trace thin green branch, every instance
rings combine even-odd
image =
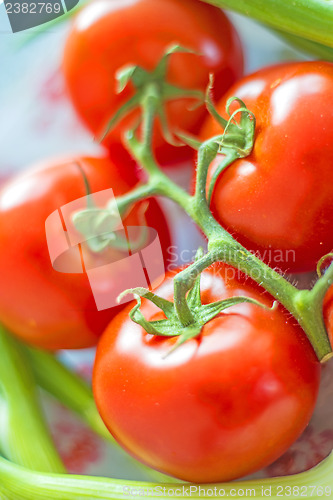
[[[207,204],[207,198],[206,194],[207,186],[207,179],[209,166],[216,156],[219,148],[218,140],[215,137],[214,139],[207,141],[199,148],[198,157],[198,164],[196,178],[195,203],[200,204]]]
[[[146,199],[156,194],[156,188],[154,180],[150,180],[147,184],[141,184],[122,196],[118,196],[115,200],[113,198],[108,204],[108,209],[112,211],[113,207],[115,206],[119,212],[121,216],[128,210],[130,209],[132,205],[139,201]]]
[[[187,326],[193,322],[193,315],[186,300],[186,294],[195,284],[197,278],[201,272],[212,264],[215,260],[215,256],[211,253],[207,253],[197,260],[191,265],[176,275],[174,279],[174,302],[178,317],[183,326]]]
[[[235,151],[231,150],[230,150],[229,154],[226,155],[217,167],[210,180],[207,196],[208,205],[210,206],[212,196],[214,189],[216,183],[218,178],[222,172],[224,170],[235,161],[238,157],[237,153]]]

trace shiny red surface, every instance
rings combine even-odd
[[[331,111],[333,103],[333,65],[325,62],[300,62],[280,65],[263,69],[243,79],[233,87],[218,105],[219,112],[225,116],[225,104],[228,97],[235,96],[241,98],[257,118],[255,146],[251,156],[236,161],[221,174],[215,187],[211,207],[215,216],[245,247],[254,251],[265,261],[284,270],[295,271],[308,271],[314,269],[319,258],[332,250],[333,246],[332,222],[333,218],[333,187],[331,166],[333,161],[333,115]],[[219,126],[210,119],[202,132],[206,138],[221,133]]]
[[[127,192],[136,181],[132,173],[128,174],[125,165],[117,166],[105,158],[85,158],[73,157],[69,158],[51,160],[23,173],[6,184],[0,192],[0,271],[1,277],[0,298],[0,321],[14,333],[31,344],[48,349],[82,348],[95,345],[108,323],[123,306],[118,306],[101,311],[97,310],[91,288],[86,274],[65,273],[56,271],[52,266],[47,244],[45,229],[45,222],[50,214],[64,205],[87,194],[82,174],[75,163],[78,161],[86,174],[92,193],[111,188],[116,196]],[[170,243],[168,227],[162,211],[155,200],[151,200],[145,216],[147,225],[157,229],[163,248],[167,248]],[[125,225],[142,225],[135,207],[124,221]],[[77,255],[73,260],[73,265],[77,264]]]
[[[304,333],[282,309],[268,311],[251,304],[241,304],[227,310],[204,326],[199,337],[188,341],[171,354],[165,357],[178,339],[150,335],[128,318],[129,307],[113,319],[98,345],[93,378],[94,396],[102,418],[117,441],[134,456],[154,468],[187,481],[210,482],[231,480],[256,471],[276,460],[303,431],[309,420],[315,405],[320,377],[320,365]],[[202,301],[206,303],[243,294],[271,306],[272,298],[261,290],[249,279],[244,283],[244,277],[232,277],[233,268],[217,264],[202,274]],[[143,298],[141,310],[146,319],[160,319],[161,315],[154,306]],[[170,278],[155,292],[169,300],[172,295],[172,282]]]
[[[207,84],[209,73],[214,73],[217,92],[219,98],[242,75],[243,65],[242,51],[237,33],[225,15],[218,9],[197,0],[118,0],[114,1],[94,0],[77,15],[65,47],[63,67],[69,93],[76,110],[90,130],[97,136],[101,136],[107,123],[120,106],[126,102],[133,94],[133,89],[130,84],[121,94],[117,94],[116,71],[129,64],[139,65],[149,71],[155,68],[166,49],[171,45],[177,43],[193,50],[199,54],[176,54],[172,56],[168,76],[168,82],[186,89],[200,89],[204,91]],[[193,132],[197,132],[206,114],[203,106],[195,110],[188,110],[194,100],[182,99],[168,103],[167,110],[170,127]],[[166,144],[161,135],[159,124],[156,124],[154,143],[158,161],[164,164],[180,161],[192,154],[189,148],[176,148]],[[133,115],[110,133],[104,143],[110,150],[110,154],[119,154],[119,144],[123,134],[134,119]]]

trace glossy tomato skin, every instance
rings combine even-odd
[[[75,109],[88,127],[97,137],[103,134],[106,125],[117,109],[133,95],[133,89],[130,84],[119,96],[116,91],[116,72],[125,65],[135,64],[152,71],[169,45],[178,43],[203,55],[183,54],[172,55],[168,77],[168,82],[187,89],[200,89],[204,91],[207,84],[209,73],[215,73],[215,86],[219,98],[241,76],[243,68],[243,59],[241,45],[237,34],[230,22],[221,11],[198,0],[93,0],[76,17],[65,47],[63,67],[68,90]],[[203,105],[195,111],[189,111],[191,100],[182,99],[168,104],[168,115],[170,126],[196,133],[199,128],[206,113]],[[190,152],[189,148],[176,148],[165,144],[157,124],[155,136],[155,150],[159,161],[164,164],[176,163],[189,156]],[[129,121],[125,120],[123,124],[110,133],[104,143],[110,150],[110,154],[117,154],[123,133],[128,127]]]
[[[113,317],[124,306],[119,306],[101,311],[97,310],[91,288],[86,274],[63,273],[53,269],[48,249],[45,230],[45,222],[49,215],[64,205],[86,195],[85,185],[82,174],[75,163],[79,162],[89,182],[92,193],[111,188],[116,196],[125,193],[135,183],[135,179],[126,178],[126,166],[115,165],[106,158],[74,157],[50,160],[24,172],[6,184],[0,192],[0,269],[2,284],[0,291],[0,321],[15,334],[32,345],[53,350],[60,349],[83,348],[95,345],[106,326]],[[163,249],[168,247],[170,239],[167,224],[163,214],[155,200],[151,200],[146,215],[147,225],[157,229]],[[136,207],[124,221],[125,225],[141,225]]]
[[[331,286],[326,294],[323,306],[323,311],[326,328],[327,330],[331,345],[333,346],[333,286]]]
[[[199,338],[188,341],[167,357],[165,356],[176,342],[176,338],[154,337],[127,318],[130,307],[122,311],[111,323],[99,342],[93,376],[93,390],[98,409],[105,423],[117,441],[135,457],[160,471],[191,482],[211,482],[231,480],[256,471],[277,459],[301,433],[310,419],[316,400],[320,377],[320,365],[311,346],[300,327],[280,308],[272,312],[249,304],[242,304],[228,310],[206,324]],[[216,265],[202,274],[202,297],[204,303],[239,295],[252,297],[268,305],[272,303],[272,298],[250,280],[236,274],[233,268],[222,265]],[[159,318],[156,307],[144,300],[141,309],[146,319]],[[172,282],[169,276],[156,293],[169,299],[172,295]]]
[[[226,100],[232,95],[241,98],[255,115],[257,120],[255,147],[252,153],[248,158],[238,160],[221,175],[215,187],[211,207],[216,218],[247,248],[257,252],[261,258],[272,265],[291,272],[313,270],[320,257],[333,249],[333,234],[331,228],[333,216],[333,187],[331,169],[333,158],[333,116],[331,109],[333,102],[333,65],[325,62],[300,62],[280,65],[263,69],[239,81],[218,104],[219,113],[224,114]],[[218,126],[209,119],[204,128],[202,135],[206,138],[221,132]]]

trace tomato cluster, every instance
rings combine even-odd
[[[105,157],[68,157],[45,161],[7,183],[0,192],[0,321],[14,334],[30,344],[52,350],[98,346],[93,377],[94,396],[102,418],[115,439],[134,456],[155,469],[188,481],[203,482],[231,480],[258,470],[278,458],[304,430],[314,409],[320,380],[320,364],[312,346],[298,323],[281,305],[271,310],[272,297],[252,280],[224,263],[215,264],[201,275],[201,298],[203,305],[240,296],[256,299],[263,307],[247,302],[225,310],[203,325],[199,335],[188,340],[171,352],[180,333],[175,326],[174,336],[152,335],[128,316],[134,304],[98,311],[86,273],[60,272],[52,267],[45,231],[45,221],[54,211],[88,194],[112,188],[116,197],[127,194],[140,180],[124,142],[124,132],[137,125],[140,114],[139,105],[104,138]],[[152,72],[172,43],[192,51],[172,54],[166,82],[178,88],[205,91],[210,73],[214,73],[214,93],[219,114],[224,116],[229,97],[238,96],[256,117],[255,143],[250,156],[238,159],[219,174],[212,194],[211,209],[215,218],[236,240],[266,263],[285,272],[314,271],[319,258],[332,251],[333,187],[330,170],[333,157],[332,127],[333,65],[325,62],[299,62],[268,67],[242,79],[243,57],[239,37],[226,15],[216,8],[198,0],[92,0],[75,18],[64,49],[63,70],[71,102],[88,129],[96,136],[101,136],[111,118],[135,95],[134,84],[128,81],[120,94],[117,90],[117,75],[120,69],[135,65]],[[191,110],[191,100],[179,97],[166,103],[167,124],[172,134],[180,130],[205,140],[224,132],[202,106]],[[157,200],[149,197],[144,223],[141,218],[142,200],[122,215],[124,226],[148,226],[157,230],[166,260],[171,238],[167,220]],[[195,171],[195,161],[189,147],[177,148],[166,140],[159,120],[155,118],[152,136],[152,153],[162,165],[180,164],[186,157]],[[323,312],[329,336],[333,338],[333,287],[327,293]],[[147,322],[166,318],[155,305],[143,298],[140,312]],[[156,293],[173,303],[173,277],[180,269],[168,275]],[[222,159],[219,154],[209,167],[208,184]],[[82,265],[82,252],[73,254],[73,264]],[[66,226],[55,229],[54,238],[64,237]],[[91,255],[95,252],[83,241],[82,246]]]
[[[269,464],[290,446],[307,425],[315,404],[320,378],[320,366],[311,346],[301,330],[282,308],[271,312],[250,303],[232,307],[203,326],[200,337],[188,341],[167,357],[177,338],[154,337],[129,319],[128,313],[131,306],[120,313],[110,324],[99,344],[95,363],[93,383],[95,399],[104,422],[118,442],[135,457],[164,472],[188,481],[197,482],[226,481],[251,473]],[[253,281],[245,279],[232,268],[218,264],[201,274],[203,304],[239,295],[255,298],[268,305],[272,301]],[[156,292],[165,299],[173,299],[173,272]],[[144,299],[141,311],[147,319],[156,319],[157,307]]]

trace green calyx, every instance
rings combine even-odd
[[[219,148],[218,153],[228,155],[231,149],[240,159],[249,155],[253,149],[256,121],[254,114],[248,109],[243,101],[236,97],[229,98],[226,105],[226,111],[229,118],[227,120],[218,113],[211,99],[211,92],[213,88],[213,77],[211,76],[209,85],[206,94],[206,105],[208,110],[213,117],[221,126],[224,131],[218,142]],[[236,102],[239,106],[236,110],[231,111],[232,105]]]
[[[220,124],[223,133],[203,143],[193,136],[182,132],[177,132],[177,137],[189,146],[198,151],[203,144],[209,144],[216,143],[217,147],[217,153],[222,154],[229,157],[232,152],[234,159],[248,157],[251,153],[254,145],[256,121],[255,115],[250,111],[242,100],[237,97],[233,97],[229,98],[226,104],[226,111],[228,119],[223,118],[218,112],[214,105],[211,96],[213,85],[213,75],[210,75],[210,80],[207,88],[205,102],[207,109],[212,116]],[[240,106],[232,112],[231,109],[235,102]]]
[[[192,315],[192,320],[190,324],[184,325],[181,321],[178,313],[173,302],[165,299],[144,288],[135,288],[124,291],[118,298],[119,302],[126,294],[133,294],[137,302],[134,308],[130,311],[129,315],[132,321],[140,325],[148,333],[153,335],[169,337],[179,337],[169,354],[181,345],[188,340],[199,336],[205,324],[217,316],[226,309],[240,303],[251,303],[266,309],[271,309],[261,303],[248,297],[240,296],[230,298],[208,304],[202,304],[200,287],[201,273],[195,280],[194,285],[188,293],[185,299],[187,308],[190,308]],[[148,321],[143,315],[140,309],[141,305],[141,297],[150,301],[162,311],[167,318],[155,321]],[[200,248],[198,258],[202,257],[202,251]],[[275,302],[272,307],[275,307]]]
[[[198,151],[198,172],[201,172],[197,176],[199,190],[206,190],[206,185],[208,169],[211,162],[218,154],[222,155],[222,159],[215,169],[208,186],[207,193],[207,201],[209,205],[217,179],[224,170],[237,159],[246,157],[250,155],[253,149],[255,137],[256,120],[254,114],[248,109],[243,101],[236,97],[231,97],[226,104],[227,120],[220,115],[215,107],[211,97],[211,93],[213,88],[213,76],[211,75],[208,87],[207,87],[205,104],[208,110],[221,127],[223,133],[204,142],[199,141],[196,137],[180,132],[177,133],[178,138],[184,143]],[[211,156],[210,161],[206,161],[207,151]],[[239,106],[232,112],[232,109],[236,103]],[[205,163],[205,167],[203,171],[201,163]],[[198,182],[201,174],[201,182]]]
[[[211,114],[221,126],[224,130],[223,135],[214,139],[218,146],[218,153],[223,155],[223,158],[215,170],[208,187],[207,199],[209,205],[216,182],[221,173],[232,163],[237,159],[246,157],[251,154],[254,144],[256,120],[254,114],[248,109],[243,101],[236,97],[229,98],[226,105],[226,112],[230,119],[226,120],[220,116],[214,106],[210,96],[212,85],[212,78],[206,94],[206,104],[207,108]],[[236,102],[239,106],[236,110],[232,112],[231,107]]]
[[[122,106],[118,110],[109,122],[101,139],[102,142],[108,134],[119,122],[137,108],[141,109],[140,123],[147,107],[153,108],[154,116],[159,119],[164,137],[166,141],[173,145],[178,146],[182,145],[173,136],[169,129],[166,116],[165,108],[165,104],[169,101],[186,98],[195,99],[198,105],[204,104],[204,94],[199,90],[187,90],[174,85],[169,84],[166,80],[169,60],[171,55],[175,53],[195,53],[191,50],[179,45],[171,45],[166,51],[154,70],[150,72],[139,66],[135,65],[130,65],[120,69],[117,73],[116,77],[118,81],[118,93],[121,93],[131,81],[135,89],[135,94]]]
[[[72,220],[75,227],[85,237],[87,244],[92,251],[97,252],[101,252],[111,244],[115,243],[116,237],[115,232],[118,220],[112,213],[105,209],[105,210],[97,208],[88,208],[75,214],[74,213]]]
[[[130,241],[126,238],[122,236],[123,231],[119,231],[118,225],[120,220],[118,212],[113,212],[111,208],[101,209],[103,208],[88,208],[73,215],[72,220],[75,227],[81,234],[85,236],[85,243],[92,252],[99,253],[108,248],[112,248],[121,251],[129,251],[134,252],[143,248],[149,239],[148,228],[145,221],[144,214],[148,206],[146,203],[138,214],[141,224],[139,233],[135,240],[131,239]]]
[[[148,230],[145,218],[145,213],[148,207],[148,202],[143,203],[138,209],[138,216],[139,222],[142,228],[136,240],[130,242],[125,238],[122,237],[119,231],[122,227],[122,220],[130,211],[134,207],[127,203],[118,203],[116,199],[112,198],[105,208],[98,207],[93,201],[90,185],[83,169],[80,164],[76,163],[84,180],[87,201],[86,208],[77,212],[72,215],[72,222],[75,228],[80,234],[84,236],[84,240],[89,249],[95,253],[99,253],[109,247],[121,250],[127,250],[136,251],[143,247],[147,241],[148,235]]]

